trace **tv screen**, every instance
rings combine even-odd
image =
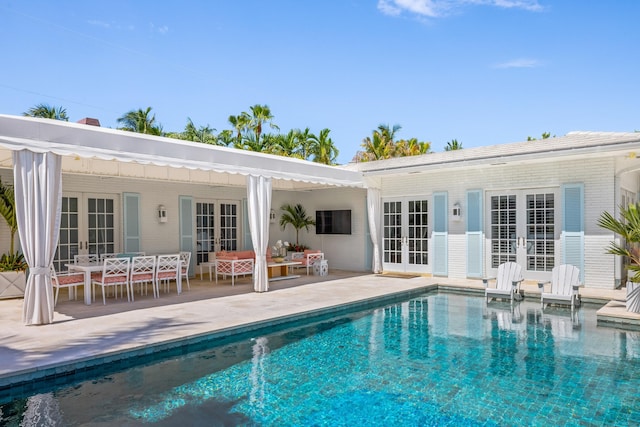
[[[351,234],[351,210],[323,210],[321,211],[316,211],[316,226],[315,224],[316,234]]]

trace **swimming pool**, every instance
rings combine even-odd
[[[485,303],[481,297],[435,292],[373,310],[357,312],[302,326],[297,326],[208,349],[66,385],[44,387],[39,394],[21,397],[0,406],[0,424],[18,425],[25,420],[48,418],[58,425],[363,425],[640,425],[640,333],[596,326],[595,308],[582,307],[575,317],[565,308],[551,308],[541,312],[538,301],[525,301],[511,309],[508,303]]]

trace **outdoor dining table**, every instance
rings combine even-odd
[[[84,299],[86,305],[91,305],[92,301],[91,286],[91,272],[100,272],[103,268],[103,264],[99,263],[81,264],[77,264],[71,263],[69,264],[65,264],[69,271],[76,271],[84,273]]]

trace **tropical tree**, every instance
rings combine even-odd
[[[218,134],[217,139],[217,144],[220,145],[225,146],[229,146],[233,144],[235,138],[232,130],[223,130]]]
[[[541,136],[541,139],[548,139],[552,137],[550,133],[551,132],[543,132]],[[527,137],[527,141],[533,141],[537,140],[537,138],[529,136]],[[555,138],[555,135],[552,136]]]
[[[416,138],[412,138],[408,140],[401,140],[397,141],[394,145],[394,157],[401,157],[418,155],[425,154],[430,152],[430,142],[421,142]]]
[[[184,139],[186,140],[210,144],[217,144],[217,138],[215,134],[214,135],[215,130],[208,125],[197,128],[193,122],[189,117],[188,121],[182,134]]]
[[[136,110],[131,110],[116,120],[124,126],[118,129],[152,135],[162,135],[162,128],[156,121],[155,114],[151,116],[150,115],[152,107],[148,107],[144,110],[140,109]]]
[[[374,130],[371,137],[366,137],[363,141],[361,145],[365,150],[358,153],[356,155],[358,161],[368,161],[384,159],[392,157],[393,149],[393,141],[389,140],[387,135],[384,134],[377,130]]]
[[[621,218],[617,219],[612,215],[606,211],[602,213],[598,221],[599,226],[617,234],[624,240],[621,243],[611,242],[607,250],[607,253],[626,257],[627,263],[627,269],[635,273],[632,281],[640,281],[640,203],[630,204],[625,208],[620,206],[620,214]]]
[[[52,119],[64,121],[68,121],[68,117],[65,108],[59,107],[51,106],[45,103],[41,103],[31,108],[26,112],[23,113],[24,116],[31,117],[35,117]]]
[[[270,109],[267,105],[260,105],[256,104],[256,105],[250,107],[251,113],[249,124],[249,127],[254,131],[257,141],[259,141],[263,131],[263,124],[268,123],[272,129],[279,129],[276,125],[272,123],[273,116]]]
[[[15,237],[18,227],[16,212],[15,195],[13,186],[8,185],[4,185],[0,178],[0,214],[5,220],[10,230],[10,254],[14,254],[14,247]]]
[[[459,143],[457,139],[452,139],[451,141],[447,142],[446,146],[444,148],[445,151],[453,151],[463,149],[462,144],[460,141]]]
[[[301,204],[297,204],[294,206],[289,204],[285,204],[280,209],[285,212],[281,215],[279,223],[283,231],[289,223],[296,229],[296,245],[299,245],[299,230],[304,228],[308,231],[310,226],[315,225],[315,221],[312,217],[308,216],[305,209]]]
[[[302,158],[300,142],[301,134],[300,129],[292,129],[286,134],[279,134],[275,135],[265,134],[262,138],[269,141],[267,145],[268,147],[269,153],[289,157]]]
[[[247,130],[250,126],[251,118],[246,112],[243,112],[237,116],[233,115],[229,116],[228,121],[234,128],[236,132],[236,140],[233,145],[237,148],[242,148],[243,140],[243,135]]]
[[[318,136],[312,135],[311,144],[309,153],[313,158],[313,162],[321,163],[329,165],[335,164],[339,151],[335,146],[329,135],[330,129],[326,128],[321,130]]]

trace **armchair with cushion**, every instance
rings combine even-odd
[[[216,284],[218,280],[218,275],[222,275],[226,279],[226,276],[231,276],[232,286],[235,286],[235,278],[240,276],[253,275],[254,263],[255,255],[254,251],[248,250],[246,251],[238,251],[230,252],[224,251],[216,253],[215,276]]]
[[[313,265],[316,261],[324,259],[324,254],[319,250],[312,250],[308,249],[303,252],[299,252],[293,253],[291,261],[301,262],[301,264],[294,267],[299,268],[306,268],[307,274],[308,276],[310,271],[313,267]]]

